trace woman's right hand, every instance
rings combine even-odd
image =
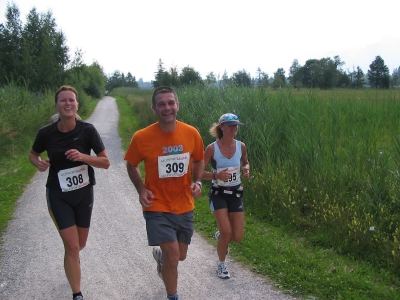
[[[40,172],[45,172],[50,166],[50,159],[48,158],[45,159],[47,160],[40,160],[38,163],[37,167]]]
[[[217,173],[215,173],[215,178],[218,180],[226,182],[227,181],[231,178],[232,174],[231,172],[228,172],[228,168],[227,168],[225,169],[224,169]]]

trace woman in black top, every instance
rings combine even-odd
[[[55,107],[58,112],[59,117],[58,121],[43,127],[39,130],[29,155],[30,162],[42,173],[49,169],[46,187],[46,195],[49,212],[56,226],[63,241],[65,250],[64,263],[65,272],[73,293],[73,300],[83,300],[80,285],[81,277],[81,270],[79,260],[79,251],[85,247],[88,236],[93,205],[93,186],[95,182],[94,167],[107,169],[110,165],[109,159],[100,135],[93,125],[76,119],[76,113],[78,109],[77,92],[75,88],[68,86],[63,86],[55,93]],[[41,154],[47,150],[47,159],[41,160]],[[96,156],[91,155],[92,149]]]

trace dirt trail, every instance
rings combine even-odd
[[[127,175],[117,128],[119,114],[114,98],[106,97],[100,101],[93,114],[87,121],[94,124],[102,137],[110,157],[111,167],[107,170],[95,169],[97,181],[95,188],[95,199],[92,223],[87,246],[81,253],[82,275],[82,291],[86,300],[127,299],[166,299],[166,295],[164,285],[156,273],[156,264],[147,243],[144,221],[136,192]],[[62,242],[48,213],[45,198],[45,184],[47,173],[37,172],[19,200],[13,219],[3,237],[3,244],[0,250],[0,299],[36,300],[71,299],[71,291],[63,270],[63,251]],[[253,274],[238,263],[230,261],[231,280],[218,280],[215,270],[216,249],[195,233],[188,252],[187,260],[180,263],[178,289],[181,300],[212,299],[260,299],[283,300],[294,299],[275,290],[267,283],[265,278]]]

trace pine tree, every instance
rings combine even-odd
[[[390,79],[388,67],[385,65],[384,61],[380,56],[376,56],[375,60],[371,63],[370,68],[370,70],[368,70],[368,80],[371,87],[376,88],[389,88],[389,83],[390,85],[389,79]]]
[[[365,80],[365,76],[361,68],[358,66],[356,71],[354,73],[354,81],[353,86],[356,88],[362,88],[364,87],[366,82]]]

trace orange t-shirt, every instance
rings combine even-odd
[[[143,208],[144,211],[150,211],[169,212],[180,214],[194,210],[194,199],[191,194],[190,185],[192,181],[192,160],[204,160],[204,146],[203,141],[197,129],[183,122],[177,121],[177,128],[172,132],[166,132],[162,131],[157,122],[136,132],[133,136],[124,159],[134,166],[138,166],[140,162],[144,161],[145,173],[145,187],[152,192],[154,197],[152,206],[147,208]]]

